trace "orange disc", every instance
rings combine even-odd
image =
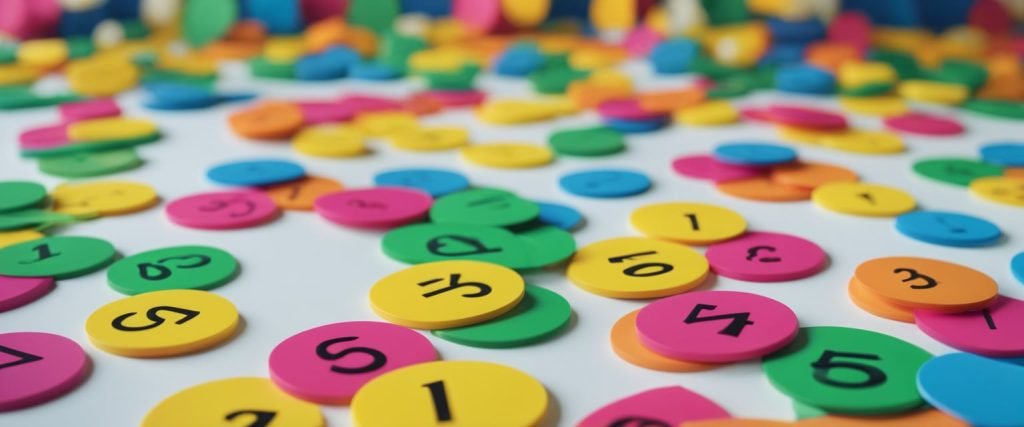
[[[855,270],[854,277],[868,290],[886,302],[912,309],[916,308],[947,312],[958,312],[983,309],[998,297],[998,287],[995,281],[985,274],[965,266],[943,261],[924,258],[908,257],[886,257],[873,259],[860,264]]]
[[[717,419],[697,421],[684,422],[678,427],[786,427],[799,425],[793,422],[758,419],[745,419],[734,418],[730,419]]]
[[[299,210],[308,211],[313,210],[313,206],[316,199],[323,195],[343,190],[343,186],[338,181],[328,178],[309,176],[299,180],[277,184],[266,187],[264,191],[280,208],[288,210]]]
[[[284,102],[266,102],[231,114],[228,119],[229,125],[236,134],[244,137],[256,139],[285,139],[290,137],[302,127],[304,122],[301,109],[295,104]]]
[[[850,298],[854,304],[863,310],[873,315],[887,319],[892,320],[909,323],[917,323],[912,311],[908,309],[889,303],[875,295],[855,278],[851,278],[848,285],[848,293]]]
[[[665,357],[653,352],[642,345],[636,332],[636,320],[639,310],[635,310],[620,318],[613,326],[611,330],[611,342],[613,350],[619,357],[632,364],[648,369],[671,372],[694,372],[712,369],[725,365],[684,361]]]
[[[780,184],[767,177],[757,177],[748,179],[724,182],[716,184],[716,188],[720,191],[735,197],[752,200],[780,202],[810,200],[811,191],[806,189]]]
[[[778,184],[811,190],[820,185],[831,182],[858,182],[858,174],[846,168],[826,164],[812,163],[795,163],[773,167],[769,177]]]
[[[1011,177],[1015,177],[1024,178],[1024,168],[1020,167],[1015,168],[1008,168],[1004,169],[1004,176]]]
[[[794,424],[800,427],[968,427],[968,424],[934,409],[928,409],[909,413],[885,416],[869,417],[863,417],[832,415],[801,420]]]
[[[678,90],[670,90],[644,93],[637,96],[638,103],[642,109],[653,112],[668,113],[678,109],[698,104],[705,100],[705,93],[704,89],[698,88],[689,88]]]

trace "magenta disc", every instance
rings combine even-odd
[[[711,245],[705,253],[713,271],[720,275],[740,280],[756,282],[773,282],[795,280],[813,275],[823,269],[827,262],[827,256],[819,246],[805,239],[787,234],[766,232],[748,232],[742,236],[725,242]]]
[[[0,275],[0,312],[11,310],[29,303],[38,299],[45,295],[55,287],[53,278],[47,277],[18,277],[4,276]]]
[[[766,175],[766,171],[760,168],[738,165],[733,165],[721,162],[709,155],[690,155],[676,158],[672,163],[672,167],[676,173],[692,178],[712,181],[716,183],[755,178]]]
[[[81,347],[75,342],[62,336],[39,332],[15,332],[0,334],[0,395],[0,412],[23,408],[52,400],[74,389],[85,380],[89,373],[89,358]]]

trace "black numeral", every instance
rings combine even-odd
[[[825,350],[819,359],[810,365],[814,368],[813,375],[814,379],[827,385],[843,388],[865,388],[872,387],[886,383],[887,375],[877,367],[861,363],[846,361],[833,362],[833,359],[841,357],[880,361],[879,355],[859,353],[840,352]],[[840,381],[829,377],[830,370],[840,368],[850,369],[862,372],[865,376],[864,380],[857,382]]]
[[[691,228],[695,231],[700,231],[700,227],[697,218],[696,214],[690,213],[683,215],[689,219],[691,226]]]
[[[664,263],[641,263],[624,269],[622,273],[632,277],[648,277],[655,276],[670,272],[675,268],[672,265]],[[607,258],[609,263],[622,263],[633,258],[656,254],[656,251],[648,251]]]
[[[167,311],[179,314],[184,316],[173,323],[181,325],[198,316],[201,312],[170,306],[158,306],[148,309],[145,316],[153,323],[140,326],[128,326],[124,324],[127,319],[137,314],[137,312],[131,312],[123,314],[113,319],[111,324],[114,328],[122,331],[131,332],[142,331],[154,328],[163,324],[167,320],[158,314],[162,311]]]
[[[276,416],[276,412],[270,411],[251,410],[247,409],[233,412],[225,416],[225,420],[232,421],[236,418],[246,415],[253,415],[254,419],[252,423],[249,424],[245,427],[269,427],[270,423]]]
[[[908,283],[918,279],[922,280],[925,284],[915,285],[910,285],[910,288],[915,289],[928,289],[937,286],[938,281],[931,277],[918,272],[917,270],[909,268],[897,268],[892,271],[896,274],[908,273],[908,277],[901,279],[901,282]]]
[[[189,269],[201,267],[207,265],[211,262],[211,258],[205,255],[199,254],[185,255],[170,257],[158,260],[154,263],[142,263],[137,265],[138,271],[141,278],[152,281],[158,281],[166,279],[172,275],[171,268],[162,264],[170,261],[181,260],[196,259],[193,262],[184,264],[175,265],[171,267],[182,269]]]
[[[991,315],[990,311],[986,308],[981,310],[982,314],[985,319],[987,325],[990,330],[995,330],[998,328],[997,327],[994,320]]]
[[[720,334],[738,337],[744,328],[748,325],[754,324],[754,322],[749,320],[750,314],[749,312],[726,314],[702,317],[699,317],[701,312],[705,310],[713,310],[717,308],[715,305],[701,304],[697,304],[693,310],[688,315],[684,321],[687,324],[702,322],[729,319],[733,320],[726,327],[718,332]]]
[[[608,427],[674,427],[667,422],[660,420],[651,418],[635,416],[626,416],[628,417],[619,418],[608,424]]]
[[[437,420],[441,422],[449,421],[453,420],[449,405],[445,386],[443,381],[436,381],[431,383],[425,384],[423,386],[429,389],[434,406]]]
[[[477,293],[463,294],[460,296],[467,298],[472,298],[481,297],[489,294],[492,290],[490,286],[486,284],[478,282],[470,282],[460,283],[461,274],[457,273],[450,274],[449,283],[447,287],[428,292],[421,296],[428,298],[450,291],[463,287],[473,287],[477,289]],[[437,278],[418,283],[418,286],[422,287],[431,285],[444,280],[441,278]]]
[[[43,360],[43,357],[21,351],[8,347],[0,345],[0,353],[5,353],[18,358],[19,359],[2,364],[0,364],[0,369],[8,368],[37,361]]]
[[[387,358],[385,354],[378,350],[366,347],[353,347],[347,348],[338,352],[331,352],[329,348],[334,344],[353,341],[359,338],[354,336],[335,338],[321,342],[316,348],[316,352],[317,356],[324,360],[335,361],[353,353],[362,353],[368,355],[374,359],[371,362],[361,367],[352,368],[332,365],[330,371],[343,374],[358,374],[370,372],[377,370],[385,366],[387,362]]]
[[[29,261],[23,261],[19,264],[30,264],[45,260],[49,258],[61,255],[61,252],[51,252],[51,250],[47,244],[41,244],[32,248],[32,252],[33,251],[37,253],[37,258],[33,260]]]

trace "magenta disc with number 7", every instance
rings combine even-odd
[[[70,391],[83,382],[89,373],[89,358],[77,343],[65,337],[53,334],[37,332],[17,332],[0,334],[0,412],[31,406],[54,399]]]
[[[419,333],[404,327],[382,322],[364,321],[354,321],[324,325],[301,332],[286,339],[275,347],[269,357],[270,378],[279,388],[298,398],[322,404],[348,404],[357,391],[366,383],[383,374],[405,366],[437,360],[437,353],[429,340]]]
[[[947,345],[965,351],[985,356],[1001,358],[1024,356],[1024,301],[1000,295],[995,302],[983,310],[958,313],[944,313],[926,310],[914,310],[913,313],[918,327],[929,336]]]
[[[672,358],[698,362],[734,362],[757,358],[778,350],[794,339],[799,329],[799,324],[795,313],[787,306],[770,298],[750,293],[730,291],[702,291],[682,294],[656,301],[641,309],[636,320],[637,331],[643,345],[656,353]]]
[[[314,202],[314,207],[318,214],[332,222],[352,227],[369,228],[388,228],[406,224],[424,218],[433,203],[433,198],[426,192],[414,189],[397,187],[377,187],[372,188],[340,191],[322,196]]]

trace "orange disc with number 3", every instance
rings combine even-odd
[[[910,257],[886,257],[870,260],[859,265],[855,271],[855,278],[870,291],[884,301],[903,307],[949,312],[958,312],[981,309],[993,302],[998,295],[998,287],[995,281],[985,274],[971,268],[953,263],[933,259]]]

